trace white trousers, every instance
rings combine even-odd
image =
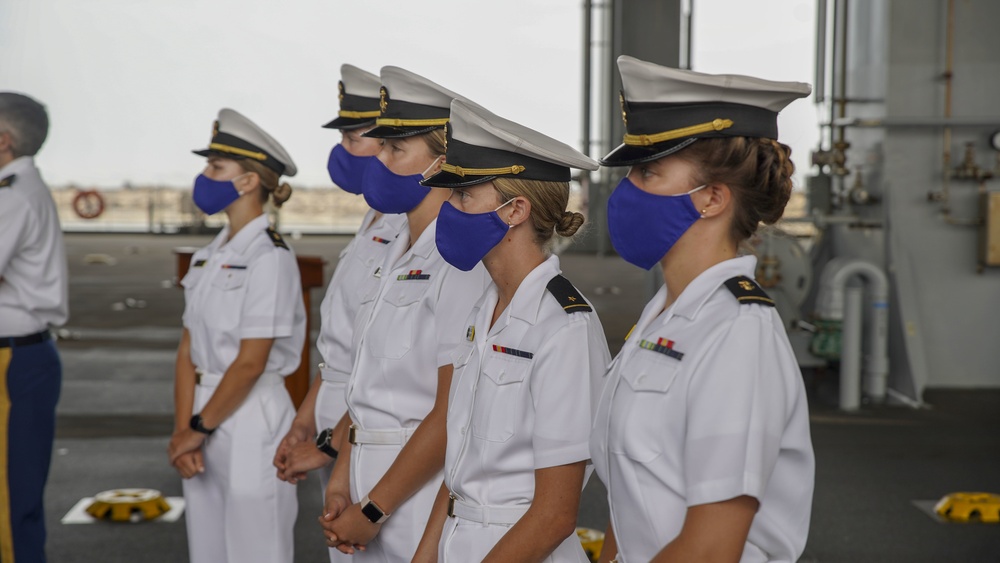
[[[366,552],[355,551],[352,561],[356,563],[394,563],[411,561],[422,536],[435,499],[444,478],[440,472],[390,515],[384,524],[375,540],[368,545]],[[351,487],[352,501],[356,503],[371,491],[388,469],[401,451],[402,445],[353,445],[351,459]]]
[[[295,486],[277,479],[272,463],[274,451],[290,427],[295,411],[280,376],[264,374],[243,403],[206,441],[203,447],[205,473],[183,481],[190,559],[191,563],[293,563],[293,530],[298,508]],[[200,412],[215,391],[214,386],[201,384],[195,390],[195,412]]]
[[[347,409],[345,396],[346,388],[346,382],[331,381],[324,378],[320,386],[317,396],[314,415],[317,431],[336,426]],[[334,464],[330,464],[318,469],[321,498],[325,501],[325,495],[326,487],[331,475]],[[345,554],[334,548],[328,548],[330,563],[348,563],[354,561],[351,556]],[[322,542],[322,535],[317,532],[317,538]],[[339,450],[339,445],[334,446]]]
[[[448,518],[445,523],[438,549],[438,563],[470,563],[482,561],[512,526],[496,524],[485,525],[481,523],[455,518]],[[590,563],[576,534],[574,533],[561,543],[550,556],[544,559],[544,563]]]

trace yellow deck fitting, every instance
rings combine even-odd
[[[940,517],[953,522],[965,522],[1000,523],[1000,495],[980,492],[956,492],[944,496],[935,507],[935,511]]]
[[[106,519],[117,522],[139,521],[155,519],[169,511],[171,507],[166,501],[160,491],[149,489],[128,488],[103,491],[94,496],[94,501],[85,511],[97,519]]]
[[[593,529],[578,527],[576,530],[577,535],[588,558],[592,563],[596,563],[600,556],[602,550],[605,537],[605,533]]]

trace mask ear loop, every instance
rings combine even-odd
[[[515,197],[508,200],[504,203],[497,207],[493,212],[495,213],[505,206],[512,202],[516,199],[516,195]],[[506,220],[509,230],[513,226],[508,218],[507,222]]]
[[[442,158],[444,158],[444,154],[436,158],[425,170],[422,174],[422,177],[425,179],[429,178],[428,172],[435,167]]]

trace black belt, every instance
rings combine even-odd
[[[47,341],[51,339],[51,333],[47,330],[25,336],[13,337],[0,337],[0,349],[4,348],[13,347],[25,346],[37,344]]]

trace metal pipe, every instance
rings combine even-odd
[[[943,76],[945,83],[944,118],[947,120],[951,118],[952,106],[953,57],[954,6],[954,0],[948,0],[947,4],[946,33],[946,66]],[[943,209],[946,219],[950,217],[950,186],[951,164],[951,145],[952,141],[951,128],[946,126],[943,132],[942,177],[942,193]]]
[[[846,311],[849,307],[845,303],[845,289],[849,280],[858,275],[866,280],[871,291],[871,310],[869,320],[868,335],[870,340],[869,353],[865,366],[866,392],[876,402],[884,402],[889,365],[888,358],[888,309],[889,283],[886,274],[878,267],[868,261],[840,257],[832,260],[823,268],[817,302],[817,313],[820,318],[834,320],[844,320],[846,332]],[[842,359],[842,365],[847,361]]]
[[[851,118],[837,119],[830,123],[819,124],[823,127],[868,128],[902,128],[906,127],[921,128],[935,128],[948,127],[952,128],[973,127],[981,128],[994,127],[1000,127],[1000,117],[981,118],[955,117],[948,118],[938,117],[895,117],[891,118]]]
[[[840,409],[846,411],[857,411],[860,406],[860,369],[862,350],[861,340],[863,315],[862,311],[863,289],[859,287],[848,287],[846,291],[845,315],[842,333],[842,350],[840,367],[839,400]]]
[[[589,156],[592,150],[591,143],[592,86],[592,10],[592,0],[584,0],[583,7],[584,11],[583,24],[583,81],[582,122],[583,126],[582,145],[582,152]],[[584,175],[589,175],[588,171],[583,171]]]
[[[815,103],[819,104],[824,102],[826,98],[825,94],[826,82],[826,46],[827,38],[826,34],[827,28],[827,0],[817,0],[816,9],[817,18],[816,39],[816,52],[814,82]]]
[[[839,118],[844,118],[846,115],[847,81],[848,32],[848,16],[849,0],[843,0],[843,12],[841,26],[841,42],[840,47],[841,51],[839,64],[840,68],[839,93],[839,98],[837,101]],[[845,128],[840,128],[838,134],[839,142],[843,143],[845,140]]]

